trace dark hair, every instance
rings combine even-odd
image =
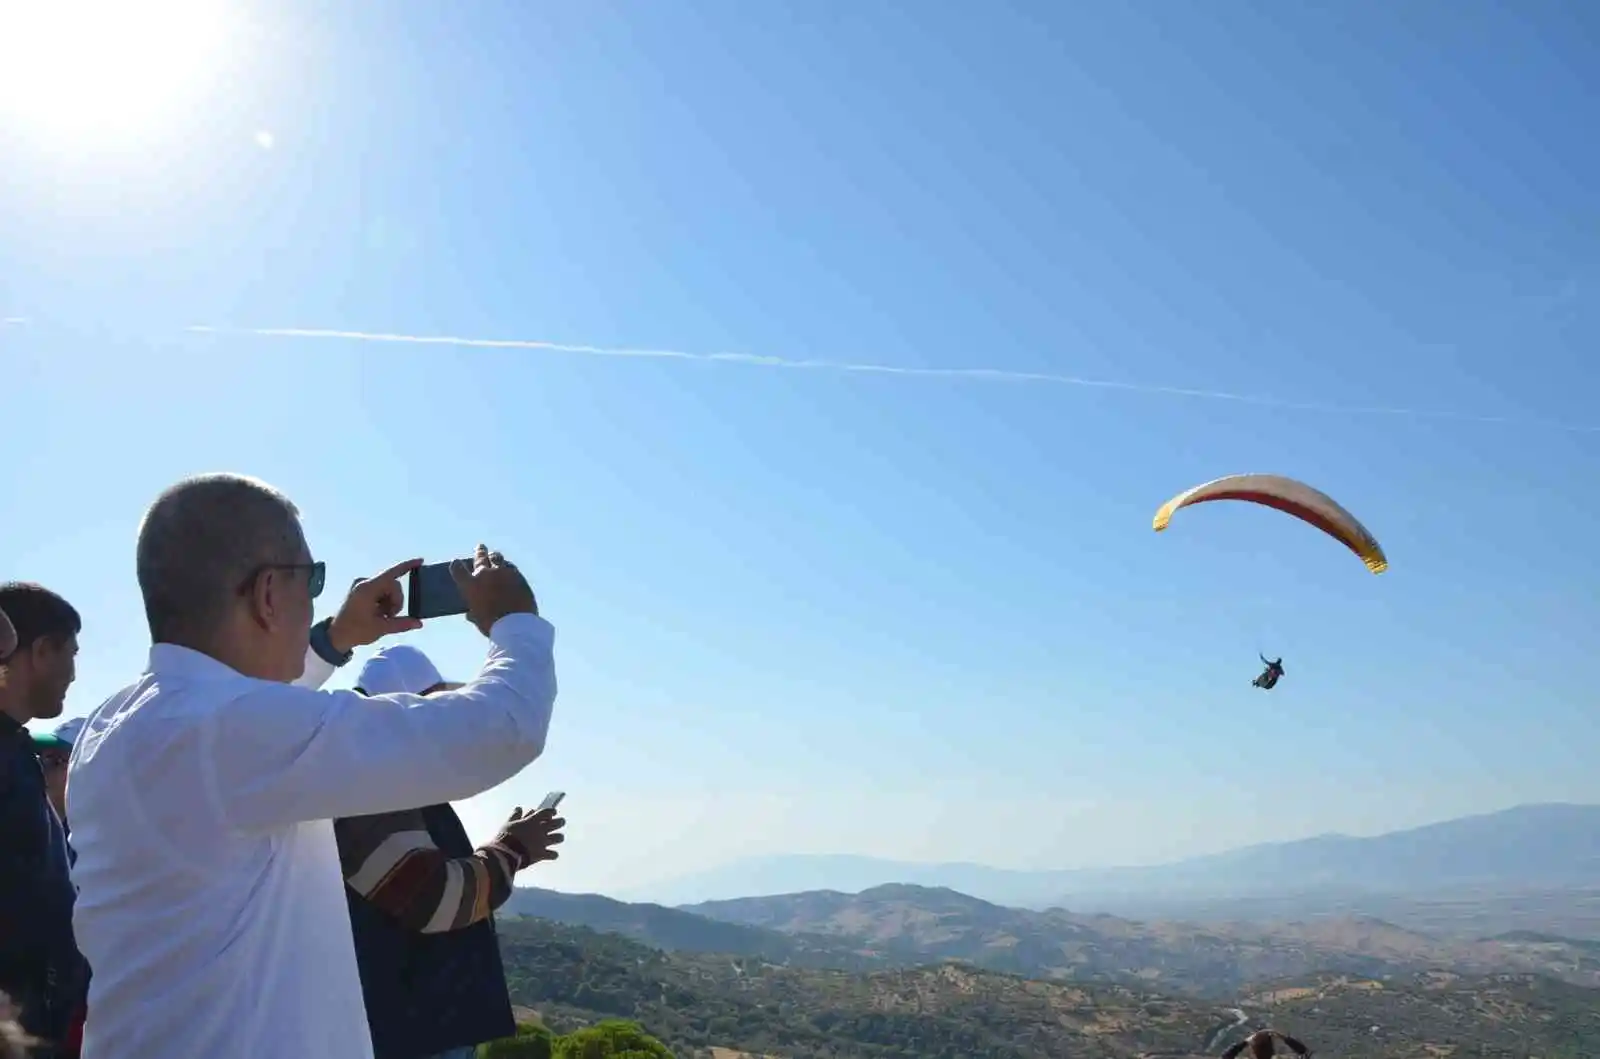
[[[22,650],[43,637],[63,640],[81,632],[82,624],[80,616],[76,609],[61,596],[38,584],[26,582],[8,582],[0,585],[0,608],[10,619],[16,633],[17,649]]]

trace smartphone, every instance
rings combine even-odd
[[[407,616],[416,619],[423,619],[466,614],[467,605],[451,573],[452,561],[419,566],[410,572],[407,588]]]
[[[552,791],[547,794],[539,805],[536,811],[541,812],[547,810],[553,810],[557,808],[565,796],[565,792],[561,791]]]

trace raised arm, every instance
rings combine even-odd
[[[305,821],[365,815],[456,800],[478,794],[510,778],[543,752],[557,688],[553,658],[554,628],[540,616],[524,612],[505,615],[488,630],[493,649],[477,676],[459,689],[427,696],[397,695],[365,697],[351,691],[321,692],[292,685],[260,683],[208,719],[205,750],[213,766],[212,793],[224,820],[244,831]]]
[[[342,869],[347,885],[405,928],[422,934],[457,930],[484,920],[511,895],[513,876],[527,864],[531,854],[506,830],[470,857],[448,858],[434,844],[419,809],[336,820],[334,824]]]

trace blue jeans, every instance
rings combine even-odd
[[[434,1054],[430,1059],[474,1059],[476,1052],[476,1046],[464,1046]]]

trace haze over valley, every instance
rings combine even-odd
[[[908,866],[862,858],[784,858],[760,866],[844,883],[902,873],[911,880],[743,896],[672,906],[532,888],[519,888],[502,913],[508,962],[580,959],[588,981],[615,951],[619,978],[606,999],[680,1044],[680,1054],[728,1059],[744,1054],[889,1056],[908,1042],[944,1041],[942,1054],[1085,1057],[1211,1055],[1255,1026],[1289,1024],[1324,1054],[1366,1059],[1452,1055],[1466,1046],[1497,1055],[1588,1056],[1600,1041],[1600,880],[1592,872],[1600,806],[1534,805],[1366,839],[1329,836],[1232,852],[1163,867],[1100,873],[1009,873],[967,865]],[[1128,892],[1015,907],[937,883],[960,880],[1023,894],[1087,880],[1129,879]],[[582,1020],[594,1004],[545,975],[512,991],[551,1017]],[[1113,914],[1104,906],[1117,901],[1156,910]],[[744,865],[704,877],[728,883]],[[1255,884],[1230,895],[1230,878]]]

